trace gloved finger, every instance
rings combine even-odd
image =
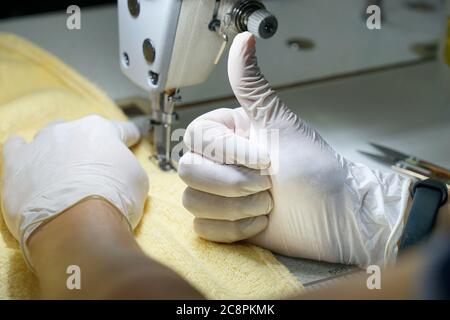
[[[190,150],[218,163],[225,164],[234,164],[243,165],[249,168],[258,169],[267,169],[270,165],[270,158],[268,153],[257,144],[251,143],[249,139],[241,134],[236,133],[235,120],[233,116],[234,110],[230,109],[218,109],[206,114],[192,122],[188,127],[184,136],[184,142]],[[222,112],[227,110],[230,112]]]
[[[192,152],[188,152],[179,160],[178,173],[182,180],[190,187],[197,190],[226,197],[238,197],[245,196],[267,190],[271,188],[271,181],[268,175],[261,175],[259,171],[240,166],[219,164]]]
[[[131,147],[135,145],[140,139],[141,135],[137,125],[130,121],[123,121],[111,120],[111,122],[115,127],[116,128],[119,135],[119,138],[129,147]]]
[[[13,135],[8,138],[3,145],[3,161],[5,168],[9,168],[10,167],[15,163],[17,163],[17,155],[24,145],[26,145],[26,141],[21,137],[16,135]]]
[[[234,221],[227,221],[196,218],[194,218],[194,230],[200,237],[211,241],[225,243],[230,243],[247,239],[254,236],[264,230],[268,224],[268,220],[267,216],[260,216]]]
[[[268,191],[264,191],[254,194],[242,197],[225,197],[199,191],[189,187],[185,189],[182,199],[183,206],[197,218],[220,220],[234,221],[246,218],[269,214],[273,207],[273,201]]]
[[[249,137],[250,123],[248,117],[245,111],[241,108],[220,108],[208,112],[203,114],[197,118],[193,121],[207,119],[224,125],[231,130],[237,134],[244,137]]]
[[[254,122],[259,124],[264,127],[268,124],[273,123],[274,117],[295,116],[281,101],[261,72],[257,63],[255,43],[256,44],[255,36],[248,32],[244,32],[236,36],[230,49],[228,63],[228,73],[230,84],[237,99],[246,111],[248,115]]]
[[[55,126],[57,125],[66,122],[62,119],[57,119],[53,121],[52,121],[46,125],[46,126],[41,129],[35,134],[34,139],[38,138],[38,137],[43,135],[46,132],[50,130]]]

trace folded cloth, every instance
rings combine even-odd
[[[151,151],[148,142],[143,141],[133,151],[149,175],[150,185],[149,196],[142,221],[135,231],[138,242],[147,254],[177,272],[207,297],[215,299],[245,299],[278,298],[300,292],[303,287],[291,273],[268,251],[249,244],[236,244],[230,245],[213,243],[198,238],[192,230],[192,216],[181,206],[181,197],[185,186],[175,173],[162,172],[148,160]],[[124,120],[125,116],[121,111],[106,95],[85,79],[49,53],[18,37],[10,34],[0,33],[0,145],[13,133],[30,140],[38,129],[57,119],[72,120],[94,113],[111,119]],[[22,257],[18,243],[8,231],[3,219],[0,219],[0,299],[25,299],[38,297],[38,283],[34,275],[28,270]]]

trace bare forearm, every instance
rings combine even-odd
[[[447,200],[447,204],[440,208],[437,218],[436,223],[436,229],[440,231],[446,232],[450,233],[450,202],[448,201]]]
[[[174,272],[149,258],[141,251],[119,212],[107,202],[92,198],[77,205],[41,227],[31,236],[28,243],[32,262],[40,282],[43,298],[62,299],[69,298],[90,299],[88,298],[109,299],[121,298],[125,299],[192,298],[201,298],[201,295]],[[69,290],[66,283],[70,275],[67,271],[68,266],[78,266],[80,271],[81,289]]]
[[[381,282],[380,289],[375,288],[369,289],[367,282],[370,275],[363,271],[358,275],[350,279],[343,279],[329,286],[325,286],[319,289],[294,297],[294,299],[312,299],[347,300],[363,300],[408,299],[414,299],[418,297],[417,286],[422,274],[423,263],[423,256],[418,252],[408,252],[395,267],[381,270],[380,278]]]

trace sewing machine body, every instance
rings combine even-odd
[[[127,1],[118,1],[119,34],[122,72],[133,82],[148,92],[164,92],[166,89],[184,87],[202,82],[206,79],[213,67],[214,52],[217,52],[221,44],[221,39],[207,28],[208,24],[211,19],[214,8],[214,1],[170,0],[156,0],[154,1],[141,1],[139,16],[134,17],[130,13]],[[149,41],[151,48],[144,48]],[[146,55],[145,50],[153,52]]]
[[[166,170],[174,168],[171,155],[171,127],[176,118],[174,110],[175,103],[180,100],[178,89],[204,83],[237,33],[248,30],[263,38],[271,37],[277,30],[277,21],[259,1],[239,0],[164,0],[145,1],[131,0],[118,0],[119,37],[122,72],[133,82],[150,93],[151,106],[150,115],[153,131],[152,137],[155,155],[161,169]]]

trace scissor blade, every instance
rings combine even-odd
[[[371,142],[370,143],[372,146],[391,158],[392,158],[397,161],[402,160],[404,160],[410,157],[410,156],[406,154],[390,148]]]
[[[384,156],[386,155],[380,155],[374,154],[364,151],[358,150],[358,152],[370,158],[371,159],[383,164],[388,165],[395,165],[397,161],[394,160],[396,159],[389,157]]]

